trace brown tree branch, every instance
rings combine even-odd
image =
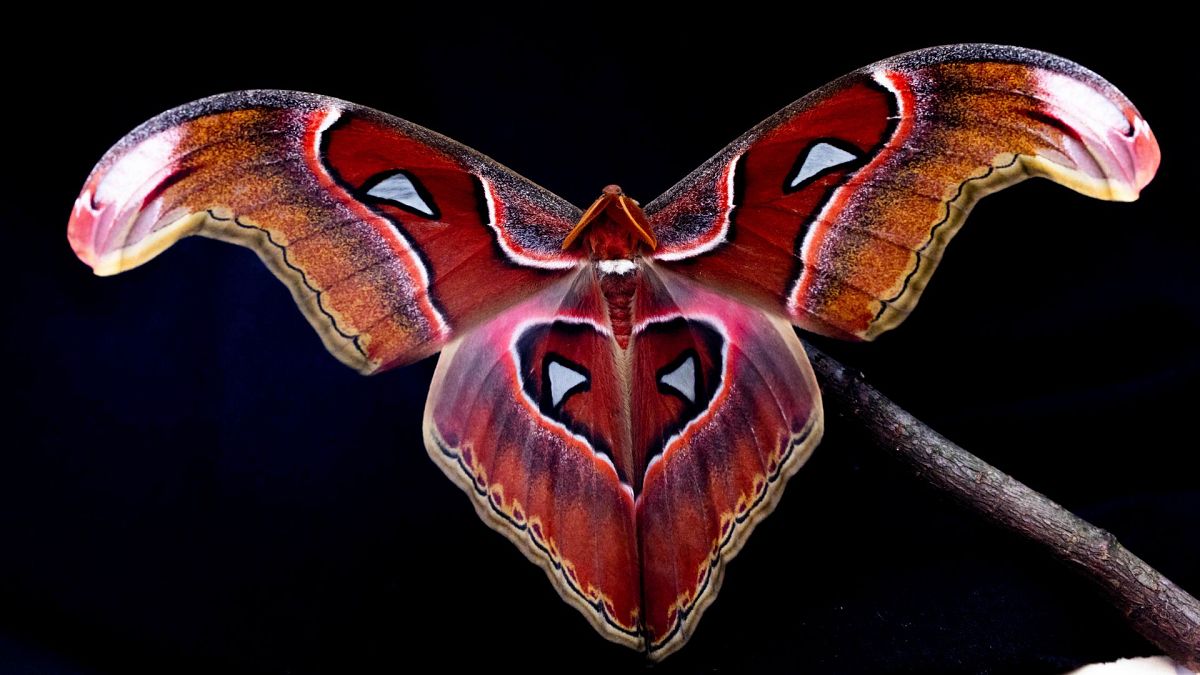
[[[1200,670],[1200,602],[1122,546],[1113,535],[1081,519],[1054,502],[945,439],[867,384],[863,377],[807,343],[805,343],[828,408],[850,415],[865,428],[878,446],[890,450],[927,482],[945,492],[992,522],[1032,540],[1100,586],[1135,629],[1182,665]]]

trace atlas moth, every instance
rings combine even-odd
[[[1159,149],[1147,123],[1117,89],[1092,72],[1059,57],[1011,46],[955,45],[907,53],[860,69],[794,102],[742,136],[645,207],[613,184],[583,211],[467,147],[412,123],[337,99],[290,91],[241,91],[203,99],[164,113],[129,133],[99,161],[76,202],[67,233],[74,251],[100,275],[116,274],[146,262],[183,237],[196,234],[250,246],[289,289],[332,355],[368,375],[441,353],[426,404],[423,434],[430,457],[468,494],[481,518],[542,567],[555,587],[604,637],[660,659],[683,646],[720,586],[724,566],[780,498],[785,483],[810,455],[823,431],[820,391],[794,328],[848,340],[870,340],[901,323],[914,307],[947,245],[978,198],[1030,176],[1045,177],[1094,198],[1133,201],[1158,169]]]

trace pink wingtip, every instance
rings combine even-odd
[[[1160,163],[1160,150],[1148,124],[1128,99],[1111,85],[1094,76],[1087,77],[1066,73],[1042,71],[1038,77],[1045,108],[1042,112],[1057,120],[1064,135],[1061,150],[1075,170],[1088,178],[1109,186],[1107,194],[1101,189],[1088,193],[1098,197],[1126,201],[1136,199],[1140,190],[1152,180]]]
[[[111,224],[111,209],[96,202],[95,188],[103,176],[94,174],[75,201],[68,224],[67,237],[72,249],[81,261],[94,268],[98,257],[96,249],[97,233],[106,227],[106,223]]]
[[[127,139],[120,142],[93,171],[75,202],[67,232],[68,240],[77,256],[101,275],[113,274],[122,270],[126,264],[137,265],[138,260],[120,261],[118,251],[137,244],[151,234],[161,219],[161,192],[189,174],[178,170],[173,160],[179,131],[167,130],[133,142]]]
[[[1161,158],[1161,153],[1155,137],[1148,124],[1136,111],[1131,109],[1126,112],[1131,120],[1131,127],[1133,131],[1131,142],[1131,153],[1134,163],[1134,183],[1137,191],[1141,191],[1154,177],[1160,164]]]

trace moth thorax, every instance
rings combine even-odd
[[[638,281],[638,269],[636,263],[628,259],[600,260],[596,266],[596,274],[605,303],[608,317],[614,338],[622,349],[628,348],[633,322],[633,302]]]

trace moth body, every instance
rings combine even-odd
[[[634,320],[634,300],[641,270],[638,262],[624,259],[614,260],[602,260],[595,264],[595,276],[605,303],[607,314],[614,338],[621,349],[627,349]],[[610,269],[618,269],[623,271],[605,272],[606,265]],[[627,268],[618,264],[626,262],[630,263]]]
[[[564,251],[585,252],[592,263],[596,279],[603,297],[613,335],[621,349],[627,349],[634,318],[633,307],[643,253],[651,252],[658,246],[651,226],[638,203],[624,194],[620,187],[614,184],[606,186],[564,240],[562,247]]]

